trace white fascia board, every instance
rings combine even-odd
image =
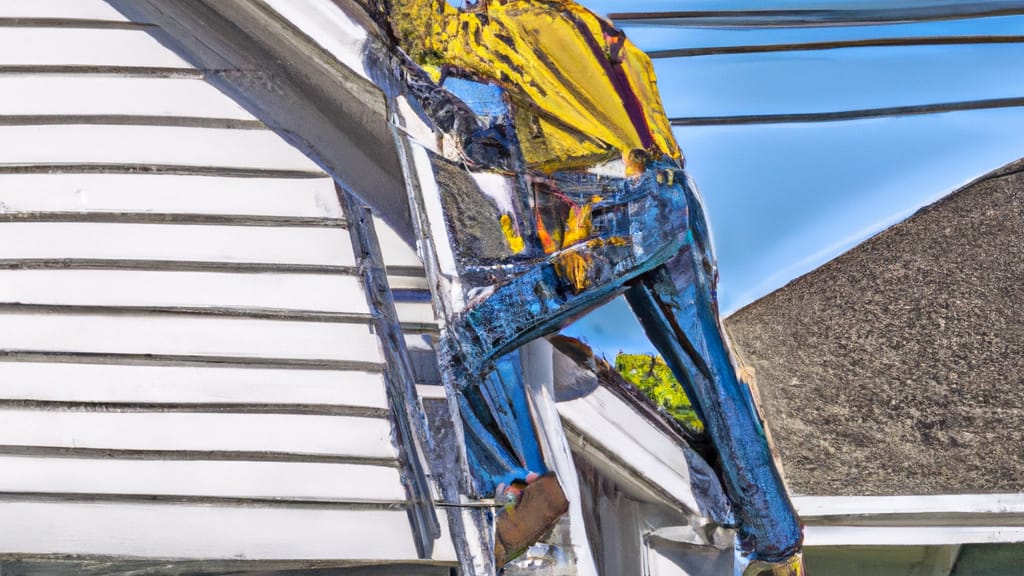
[[[944,494],[946,495],[795,497],[793,502],[805,524],[805,546],[939,546],[964,544],[1024,542],[1024,494]]]
[[[578,398],[558,402],[557,407],[574,447],[585,458],[600,464],[599,468],[620,472],[614,475],[617,480],[626,482],[625,488],[640,492],[650,500],[664,501],[669,494],[674,501],[669,503],[692,513],[699,514],[700,508],[692,490],[685,448],[670,439],[611,391],[599,386],[586,395]]]
[[[1008,493],[1004,494],[956,494],[889,496],[810,496],[794,497],[793,502],[799,513],[805,519],[818,517],[855,516],[867,518],[898,514],[903,515],[984,514],[1024,515],[1024,493]]]
[[[369,80],[370,76],[365,69],[364,60],[368,34],[365,28],[336,4],[329,0],[306,0],[299,2],[292,0],[262,0],[272,9],[298,29],[303,32],[340,62],[358,74]]]
[[[1024,542],[1024,526],[819,526],[806,526],[804,530],[804,547],[842,546],[941,546],[967,544],[1006,543]]]

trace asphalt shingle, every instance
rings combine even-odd
[[[830,262],[730,316],[725,324],[743,361],[754,368],[765,415],[780,452],[787,481],[797,495],[863,495],[1024,492],[1024,163],[1023,159],[1006,166],[945,197]]]

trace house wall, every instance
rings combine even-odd
[[[336,188],[326,173],[204,80],[204,76],[151,37],[146,23],[131,23],[103,2],[43,0],[0,4],[0,467],[0,555],[9,560],[70,555],[103,558],[353,563],[371,561],[449,564],[455,558],[445,535],[428,558],[418,557],[408,513],[407,493],[389,411],[383,358]],[[414,253],[384,229],[382,243],[395,285],[406,292],[425,291],[422,268]],[[399,314],[414,344],[435,329],[429,303],[414,298],[398,303]]]

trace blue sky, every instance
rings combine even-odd
[[[726,315],[810,271],[866,239],[984,173],[1024,156],[1024,108],[999,109],[839,122],[676,128],[676,136],[686,155],[688,169],[701,188],[712,227],[720,271],[720,304]],[[1024,96],[1024,44],[856,48],[822,51],[703,56],[654,60],[661,93],[669,116],[710,116],[765,113],[818,112]],[[1024,35],[1023,16],[878,26],[748,30],[687,28],[664,26],[623,26],[630,38],[644,50],[891,37],[949,35]],[[625,304],[618,300],[567,328],[566,333],[583,338],[610,358],[618,351],[653,352]],[[674,2],[643,0],[628,3],[593,0],[583,2],[599,12],[784,7],[848,7],[848,2]]]

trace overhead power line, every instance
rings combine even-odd
[[[970,45],[1024,43],[1024,36],[1016,35],[1006,35],[1004,36],[936,36],[847,40],[795,43],[685,48],[646,51],[651,58],[668,58],[738,54],[798,51],[811,51],[849,48],[872,47],[922,46],[933,45]]]
[[[612,13],[608,15],[612,20],[634,24],[676,25],[687,27],[733,27],[742,28],[842,26],[904,23],[1019,15],[1024,14],[1024,2],[1016,1],[970,2],[924,6],[866,9],[788,9],[634,12]]]
[[[1024,107],[1024,97],[1004,98],[904,106],[815,113],[770,114],[698,117],[678,117],[669,119],[673,126],[702,126],[797,123],[842,121],[884,117],[919,115],[959,111],[1017,107]]]

